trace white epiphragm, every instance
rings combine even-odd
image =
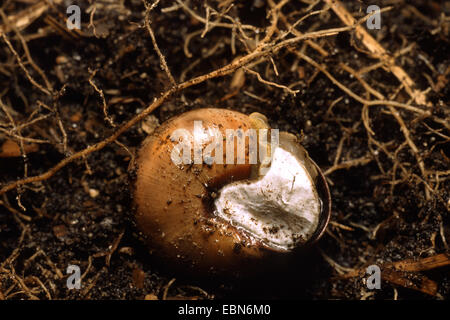
[[[289,250],[299,244],[307,241],[312,235],[318,226],[321,207],[321,203],[312,179],[303,165],[294,155],[278,146],[274,152],[270,168],[264,176],[255,181],[249,180],[238,181],[227,185],[221,189],[219,197],[215,200],[216,214],[236,227],[244,230],[253,237],[260,240],[269,247],[284,250]]]

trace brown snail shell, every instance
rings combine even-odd
[[[325,179],[317,166],[309,157],[306,151],[296,140],[295,136],[285,133],[280,134],[280,145],[286,152],[291,152],[307,172],[320,202],[317,220],[307,239],[296,242],[287,239],[288,230],[278,238],[274,236],[273,241],[288,241],[290,246],[282,247],[273,246],[271,242],[254,234],[217,214],[215,205],[220,203],[221,190],[226,186],[234,184],[239,188],[243,186],[262,179],[257,173],[262,164],[258,159],[258,164],[250,164],[251,154],[249,140],[245,140],[245,162],[239,164],[237,145],[234,145],[234,162],[227,164],[222,164],[217,161],[210,163],[174,163],[173,151],[180,142],[179,135],[174,139],[174,133],[179,128],[195,136],[196,130],[194,121],[201,121],[203,133],[208,141],[211,128],[227,137],[226,129],[241,130],[268,128],[267,120],[263,115],[255,114],[248,116],[239,112],[223,109],[207,108],[190,111],[170,119],[164,123],[146,138],[139,152],[136,163],[137,175],[133,195],[136,211],[135,216],[138,228],[145,236],[152,251],[171,265],[179,266],[197,273],[213,272],[238,273],[257,263],[261,265],[267,265],[284,256],[292,255],[300,248],[316,241],[324,232],[330,216],[330,195]],[[249,219],[270,218],[271,211],[264,209]],[[266,232],[264,227],[254,227],[259,233]],[[234,196],[241,189],[232,189],[230,195]],[[233,209],[232,200],[223,201]],[[195,153],[189,155],[189,159],[195,159]],[[223,150],[227,150],[223,139]],[[202,151],[206,147],[202,144]],[[253,196],[259,197],[259,193]]]

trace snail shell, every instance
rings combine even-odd
[[[187,112],[168,120],[146,138],[139,152],[136,163],[137,173],[133,195],[136,211],[135,216],[138,227],[145,237],[152,251],[170,264],[183,267],[199,273],[212,272],[239,273],[256,263],[262,266],[291,255],[318,239],[325,230],[330,214],[330,196],[326,182],[319,169],[293,135],[281,132],[274,148],[272,132],[264,116],[257,113],[248,116],[239,112],[222,109],[206,108]],[[249,134],[240,141],[245,145],[239,145],[239,132],[257,132],[256,136]],[[259,159],[255,154],[252,142],[257,141]]]

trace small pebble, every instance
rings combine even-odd
[[[95,198],[99,195],[99,191],[95,189],[89,189],[89,194],[91,198]]]

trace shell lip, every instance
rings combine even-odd
[[[319,220],[319,224],[316,229],[309,239],[304,243],[299,246],[302,247],[309,247],[315,244],[322,237],[325,232],[331,218],[331,195],[329,187],[325,177],[321,169],[313,160],[309,158],[309,161],[314,165],[318,172],[315,183],[317,187],[318,194],[322,202],[322,206],[320,215]],[[275,253],[277,252],[281,253],[285,253],[291,251],[289,250],[285,250],[268,246],[262,241],[257,241],[257,244],[262,248]],[[294,251],[296,251],[301,248],[297,247],[291,250]]]
[[[317,169],[317,173],[314,183],[317,189],[318,195],[321,200],[321,210],[319,219],[319,223],[316,229],[309,239],[299,244],[295,247],[291,249],[286,249],[270,246],[260,239],[256,238],[245,230],[234,226],[228,226],[233,229],[238,230],[238,234],[249,244],[259,247],[259,249],[274,253],[285,253],[294,252],[309,247],[318,242],[325,232],[331,217],[331,196],[328,184],[327,184],[326,179],[321,169],[313,160],[308,157],[308,161]],[[214,200],[209,197],[205,197],[203,202],[207,208],[207,212],[214,212]],[[216,216],[212,216],[208,218],[216,222],[218,221],[225,222]],[[208,187],[209,193],[213,191],[219,193],[220,193],[219,188]]]
[[[322,202],[322,206],[319,220],[319,224],[316,229],[316,230],[310,238],[304,245],[310,245],[315,243],[322,237],[325,232],[331,217],[331,197],[330,190],[325,177],[322,171],[318,165],[311,159],[309,159],[316,168],[318,173],[315,183],[320,198]]]
[[[325,177],[319,166],[308,156],[306,156],[307,161],[316,169],[316,173],[314,177],[312,175],[311,177],[316,188],[321,204],[320,214],[318,224],[315,230],[309,238],[297,244],[292,248],[283,248],[272,246],[257,238],[243,228],[239,228],[233,225],[227,225],[244,239],[244,243],[250,244],[262,250],[274,253],[283,253],[296,252],[301,249],[309,247],[316,243],[321,238],[325,232],[331,217],[331,194]],[[211,213],[211,216],[207,217],[215,222],[229,223],[214,215],[215,206],[214,203],[214,199],[209,196],[203,197],[203,204],[206,208],[206,212]],[[220,188],[216,185],[206,185],[208,196],[213,192],[220,195]]]

